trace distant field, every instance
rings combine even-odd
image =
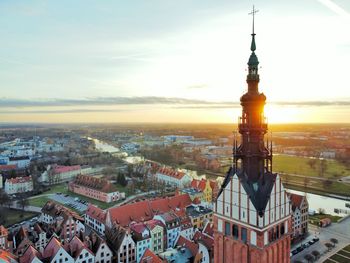
[[[313,169],[308,163],[309,158],[305,158],[296,156],[280,155],[273,155],[273,171],[278,172],[292,174],[297,174],[318,177],[320,176],[320,160],[318,159],[315,160],[316,162]],[[335,178],[347,176],[350,176],[350,169],[341,163],[337,161],[333,160],[326,160],[327,167],[324,173],[324,178]]]

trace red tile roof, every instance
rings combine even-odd
[[[0,165],[0,171],[7,171],[14,170],[18,168],[16,164],[12,165]]]
[[[173,169],[165,167],[160,168],[157,172],[158,173],[166,175],[180,180],[185,174],[184,172],[176,171]]]
[[[194,234],[193,239],[193,240],[197,242],[201,242],[206,246],[208,250],[213,250],[214,246],[214,238],[211,236],[205,234],[199,231],[198,231]]]
[[[191,187],[199,190],[203,192],[206,186],[207,180],[205,179],[200,180],[194,179],[193,181],[192,179],[191,186]]]
[[[24,183],[32,181],[32,177],[31,176],[28,176],[24,177],[19,177],[11,178],[6,180],[7,182],[13,184]]]
[[[292,193],[288,193],[288,195],[291,201],[292,206],[292,210],[295,211],[295,210],[298,206],[299,209],[305,197],[304,196]]]
[[[208,222],[205,226],[203,230],[203,234],[204,233],[212,237],[213,237],[214,232],[213,225],[212,223]]]
[[[106,212],[100,208],[91,204],[89,204],[86,211],[86,215],[87,215],[92,218],[93,218],[98,221],[102,223],[105,223],[106,217]]]
[[[26,250],[23,255],[22,257],[21,255],[19,262],[21,263],[25,263],[32,262],[32,261],[36,256],[39,260],[41,259],[41,255],[39,251],[37,251],[34,247],[30,245]]]
[[[113,222],[115,222],[119,225],[124,227],[129,225],[132,221],[139,222],[147,221],[152,219],[154,215],[163,213],[168,212],[172,210],[176,210],[178,208],[184,208],[188,206],[192,203],[190,198],[188,194],[184,194],[171,197],[163,198],[152,200],[148,200],[129,204],[121,206],[108,209],[108,212]]]
[[[81,168],[81,166],[79,165],[71,166],[67,166],[55,165],[57,166],[53,166],[53,172],[56,174],[63,173],[76,170],[80,170]]]
[[[155,254],[149,249],[147,249],[142,257],[140,261],[140,263],[163,263],[163,261]]]
[[[50,240],[44,249],[43,254],[43,258],[50,258],[50,259],[55,256],[57,252],[62,246],[61,242],[54,236],[52,236]]]
[[[118,191],[117,190],[109,181],[103,178],[99,178],[88,175],[77,175],[77,176],[73,182],[70,183],[73,185],[78,185],[82,187],[85,187],[107,193],[114,192]]]
[[[176,246],[179,246],[184,247],[190,250],[193,257],[194,257],[198,254],[199,246],[199,245],[191,241],[180,235],[177,241]]]
[[[0,262],[9,263],[11,263],[16,262],[17,258],[16,256],[9,252],[2,249],[0,249]]]

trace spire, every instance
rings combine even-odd
[[[258,68],[259,61],[255,53],[256,48],[255,37],[255,14],[260,10],[256,10],[254,6],[253,7],[252,12],[249,13],[249,15],[252,15],[253,19],[252,28],[252,32],[251,36],[252,36],[251,46],[250,48],[252,52],[249,58],[248,63],[249,69],[249,73],[247,77],[247,80],[250,80],[259,81]]]

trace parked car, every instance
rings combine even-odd
[[[313,239],[313,240],[315,243],[319,241],[319,239],[320,238],[316,237],[314,238]]]

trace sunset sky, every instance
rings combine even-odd
[[[240,111],[239,98],[246,90],[246,71],[250,50],[251,18],[248,14],[254,4],[259,11],[256,17],[256,32],[257,53],[260,63],[260,89],[267,97],[266,114],[270,122],[349,122],[350,110],[350,2],[346,0],[243,1],[225,0],[178,0],[58,1],[28,1],[4,0],[0,3],[0,123],[17,122],[236,122]]]

